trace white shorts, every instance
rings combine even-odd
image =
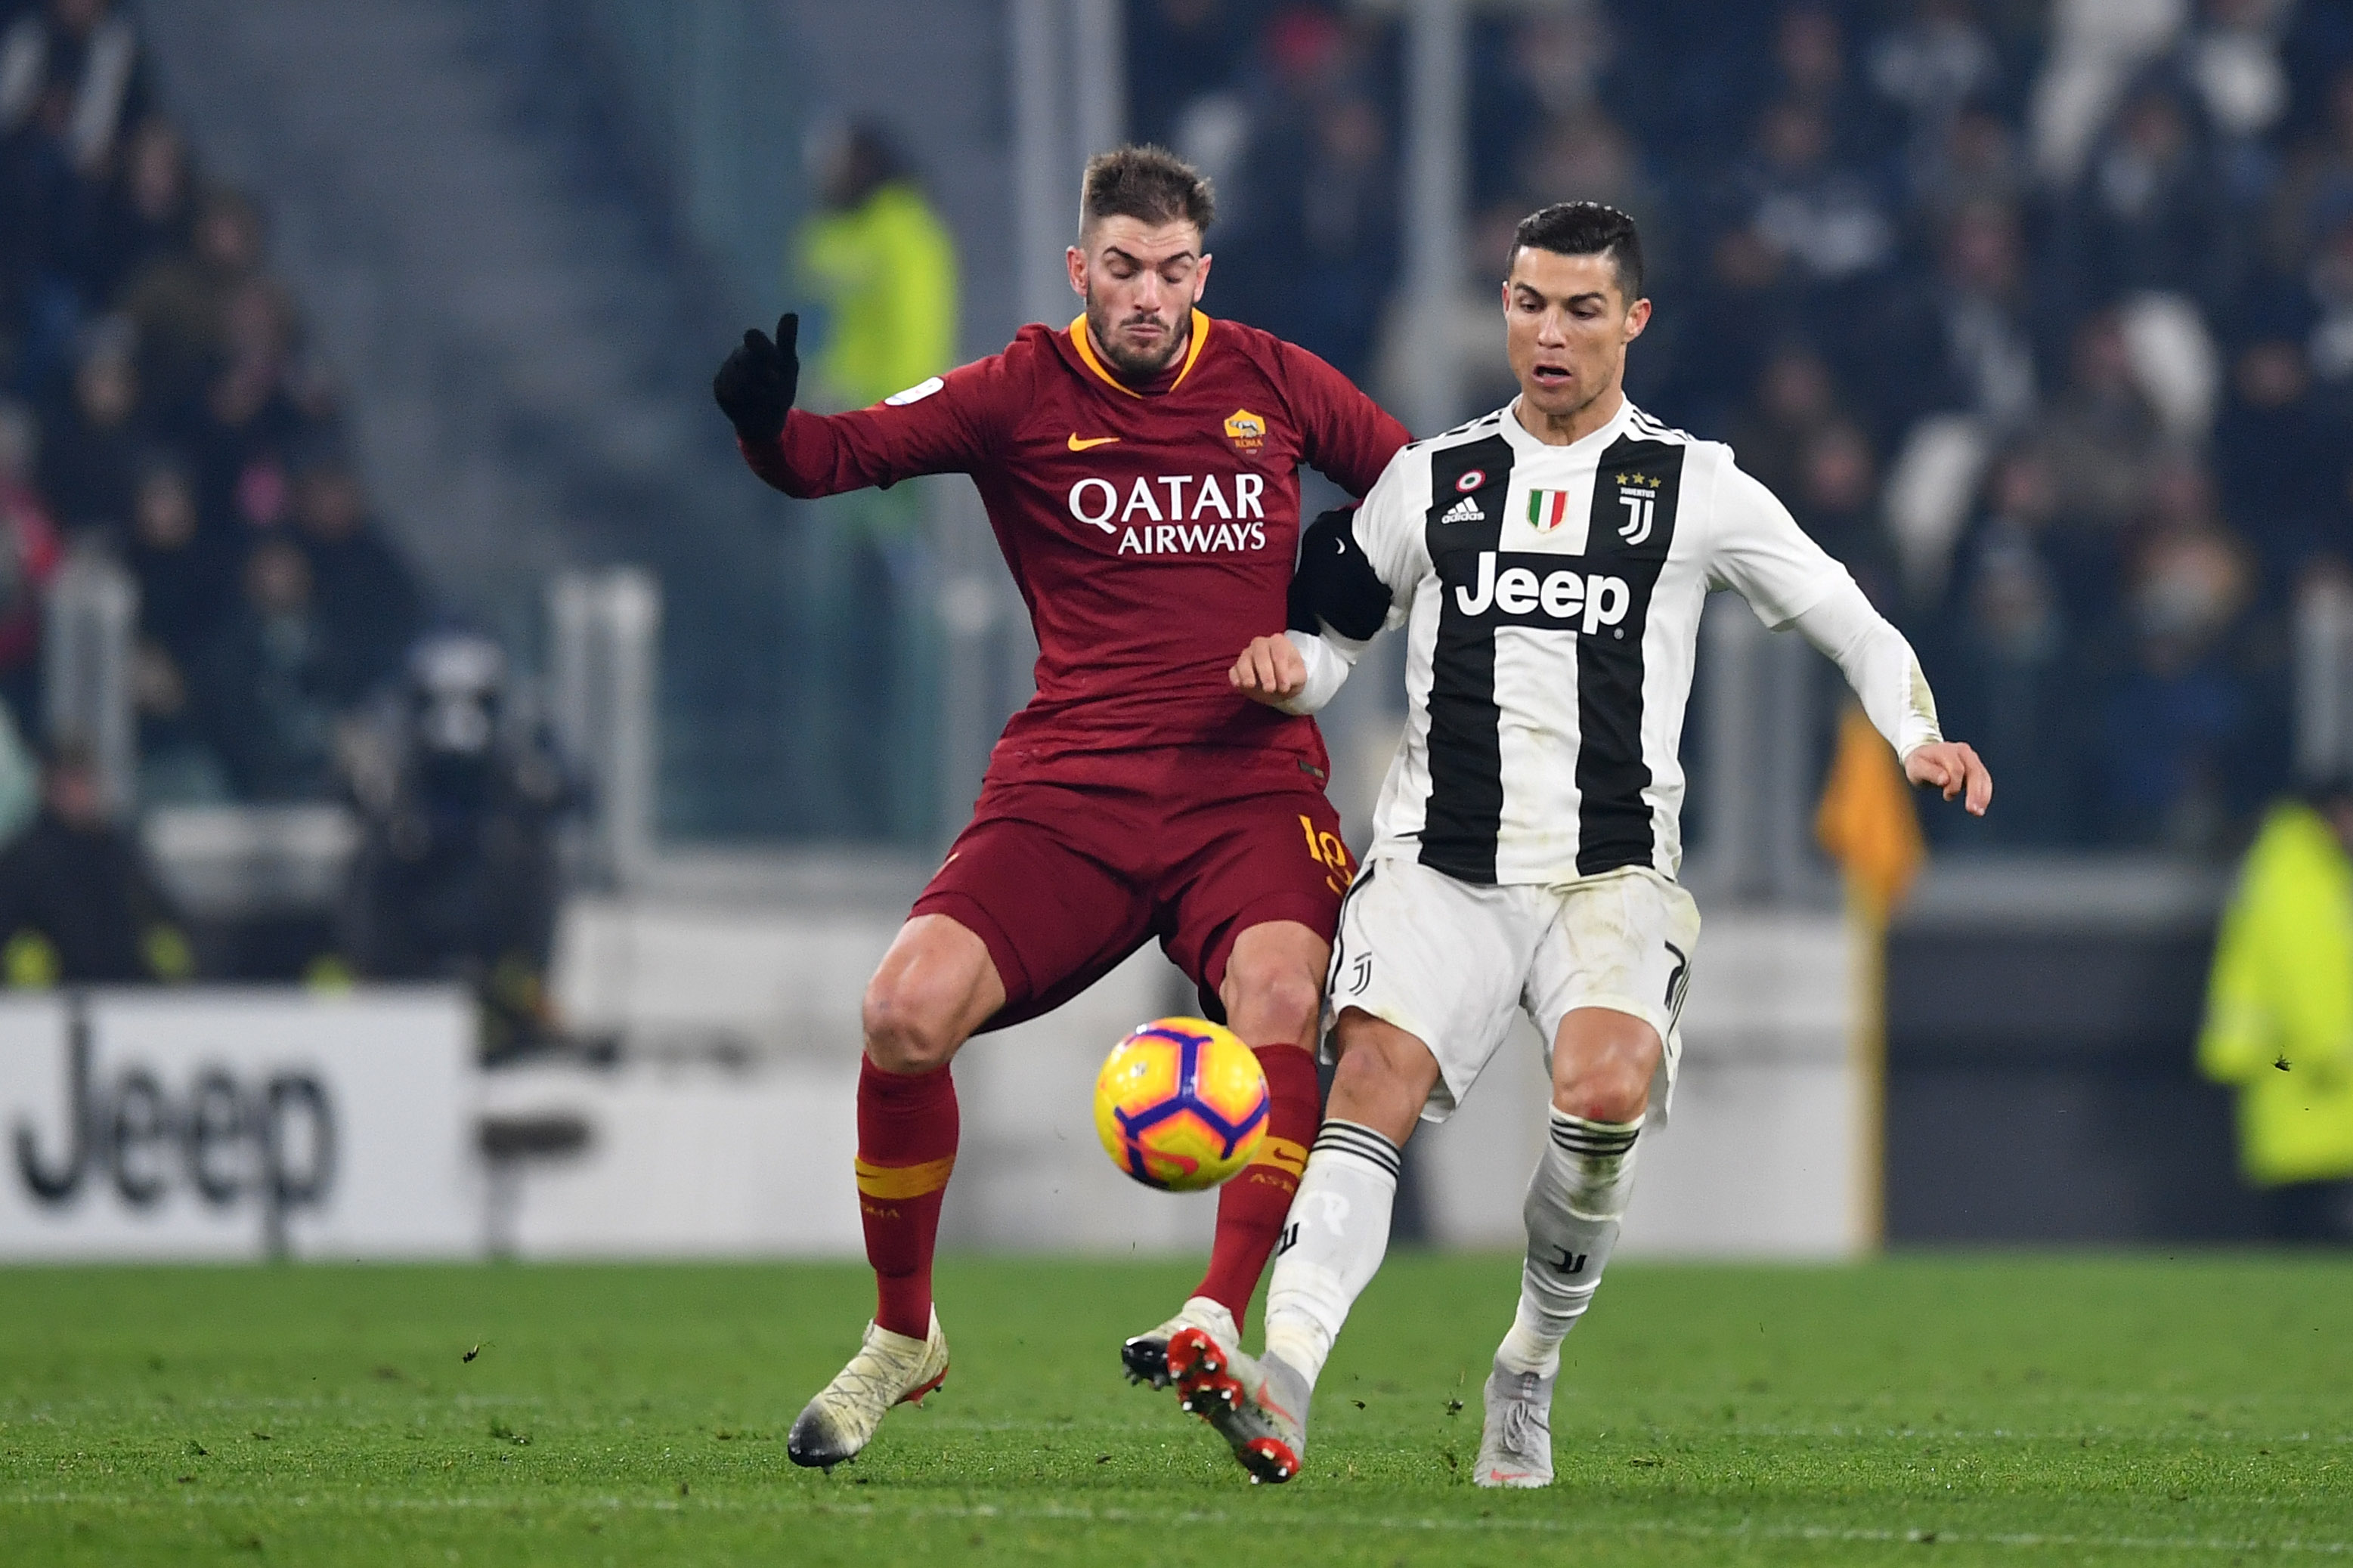
[[[1651,1089],[1650,1114],[1663,1121],[1671,1099],[1681,1045],[1676,1026],[1702,923],[1694,901],[1677,883],[1648,868],[1630,867],[1567,883],[1485,886],[1467,883],[1407,858],[1386,858],[1363,866],[1342,907],[1327,991],[1330,1016],[1352,1006],[1414,1035],[1430,1047],[1441,1071],[1421,1117],[1443,1122],[1507,1037],[1514,1006],[1523,1008],[1539,1031],[1547,1067],[1563,1016],[1578,1007],[1608,1007],[1644,1019],[1657,1031],[1665,1047]]]

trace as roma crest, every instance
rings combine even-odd
[[[1262,417],[1245,409],[1239,409],[1224,420],[1223,432],[1240,451],[1255,452],[1262,447],[1266,434],[1266,422]]]

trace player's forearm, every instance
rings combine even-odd
[[[1838,664],[1873,723],[1903,759],[1921,745],[1943,740],[1933,695],[1913,649],[1901,632],[1873,608],[1860,588],[1848,580],[1791,622],[1810,643]]]
[[[1306,668],[1306,683],[1297,694],[1276,704],[1282,710],[1297,715],[1314,714],[1325,706],[1345,684],[1364,645],[1351,642],[1328,632],[1319,635],[1292,629],[1285,633],[1286,639],[1298,650]]]
[[[890,460],[886,447],[875,440],[860,438],[849,424],[860,415],[821,416],[795,408],[787,416],[784,429],[774,442],[764,445],[737,441],[747,465],[770,486],[796,499],[813,499],[895,481],[907,475]]]
[[[1285,635],[1306,665],[1307,679],[1303,690],[1276,705],[1286,711],[1305,715],[1321,710],[1342,687],[1362,649],[1383,627],[1392,604],[1392,593],[1366,555],[1354,530],[1355,507],[1324,512],[1303,531],[1301,555],[1290,593],[1290,626]]]
[[[738,437],[738,447],[748,466],[768,485],[795,499],[810,499],[852,488],[855,484],[829,485],[824,483],[834,466],[820,441],[814,451],[808,439],[796,439],[796,426],[823,425],[818,417],[797,410],[787,414],[785,427],[772,443],[755,443]]]

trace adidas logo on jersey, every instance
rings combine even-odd
[[[1475,496],[1465,496],[1440,519],[1440,525],[1485,521],[1485,514],[1477,503]]]

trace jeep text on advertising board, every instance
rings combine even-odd
[[[51,1207],[70,1204],[102,1184],[131,1208],[153,1208],[174,1185],[182,1185],[216,1209],[259,1200],[270,1250],[283,1251],[287,1212],[322,1202],[334,1181],[336,1114],[327,1088],[311,1073],[280,1071],[260,1080],[241,1077],[221,1063],[200,1066],[185,1082],[172,1083],[146,1066],[128,1066],[100,1080],[93,1072],[88,1004],[79,996],[68,999],[66,1103],[47,1131],[21,1114],[12,1130],[15,1174],[35,1203]]]
[[[0,996],[0,1258],[448,1257],[480,1252],[485,1216],[473,1140],[478,1094],[472,1009],[455,987],[370,987],[331,997],[292,989],[128,988]]]

